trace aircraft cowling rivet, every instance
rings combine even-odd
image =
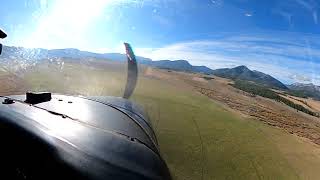
[[[5,100],[1,103],[4,104],[11,104],[15,103],[14,100],[10,99],[11,98],[8,98],[4,99]]]

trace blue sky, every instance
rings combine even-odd
[[[12,0],[0,3],[0,27],[8,33],[8,37],[3,44],[28,47],[57,48],[69,48],[69,47],[98,52],[124,52],[122,41],[130,42],[135,50],[136,54],[151,58],[155,60],[164,59],[186,59],[193,65],[205,65],[211,68],[233,67],[239,65],[245,65],[252,69],[258,70],[272,75],[286,83],[298,82],[320,84],[320,16],[320,1],[312,0],[223,0],[58,0],[54,1],[44,0]]]

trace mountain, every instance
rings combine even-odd
[[[258,71],[253,71],[249,69],[245,66],[237,66],[239,67],[231,68],[217,69],[213,71],[213,74],[217,76],[231,79],[235,80],[237,79],[251,81],[261,85],[273,88],[280,89],[288,89],[285,85],[278,80],[271,76]]]
[[[72,48],[60,49],[51,49],[51,50],[39,48],[28,48],[9,46],[3,46],[3,52],[0,58],[5,59],[19,59],[28,60],[32,62],[45,59],[62,58],[70,58],[77,59],[92,58],[113,60],[122,61],[126,61],[127,58],[125,54],[117,53],[95,53],[86,51],[82,51],[77,49]],[[170,69],[180,71],[195,72],[209,74],[213,72],[210,68],[203,66],[192,66],[189,62],[185,60],[181,60],[173,61],[168,60],[152,61],[151,59],[142,57],[137,55],[137,60],[140,64],[144,64],[160,68]]]
[[[213,70],[205,66],[193,66],[193,70],[196,72],[207,74],[212,74],[213,72]]]
[[[213,70],[205,66],[195,66],[191,65],[188,61],[184,60],[166,60],[152,61],[151,59],[137,56],[137,60],[140,64],[144,64],[155,67],[180,71],[200,73],[207,74],[214,74],[223,77],[233,79],[239,79],[251,81],[270,87],[280,89],[287,89],[287,87],[277,80],[271,76],[258,71],[253,71],[249,70],[246,66],[239,66],[235,68],[229,69],[221,69]],[[77,49],[72,48],[62,49],[51,49],[51,50],[39,48],[28,48],[9,46],[3,46],[3,53],[0,57],[4,63],[7,60],[18,60],[23,59],[25,63],[30,62],[30,64],[40,60],[58,58],[65,58],[80,59],[91,58],[112,60],[121,61],[126,61],[127,58],[125,54],[117,53],[95,53],[86,51],[82,51]]]
[[[320,92],[320,86],[315,85],[311,83],[307,84],[299,83],[293,83],[295,84],[288,85],[289,89],[296,90],[302,90],[316,92]]]
[[[179,71],[192,72],[208,74],[212,74],[213,72],[213,70],[205,66],[195,66],[191,65],[188,61],[184,60],[172,60],[174,61],[168,60],[160,60],[158,61],[153,61],[145,63],[146,64],[155,67],[159,68],[168,69]]]
[[[122,61],[126,61],[127,58],[125,54],[117,53],[95,53],[86,51],[82,51],[77,49],[72,48],[60,49],[51,49],[51,50],[39,48],[28,48],[9,46],[3,46],[3,52],[0,58],[5,59],[19,59],[28,60],[32,62],[40,60],[58,58],[68,58],[77,59],[92,58],[113,60]],[[194,72],[202,73],[207,74],[212,74],[213,70],[205,66],[192,66],[188,61],[184,60],[180,60],[172,61],[168,60],[152,61],[151,59],[142,57],[137,55],[137,60],[140,64],[144,64],[160,68],[170,69],[179,71]]]
[[[53,49],[51,50],[39,48],[28,48],[9,46],[4,46],[3,49],[2,53],[1,58],[8,59],[17,59],[34,60],[38,60],[56,58],[71,58],[78,59],[89,58],[106,59],[113,60],[126,61],[126,57],[127,58],[125,54],[117,53],[95,53],[86,51],[82,51],[77,49],[72,48],[60,49]],[[150,61],[151,61],[151,59],[138,56],[137,55],[137,59],[140,63],[144,63]]]
[[[315,85],[311,83],[307,84],[299,83],[293,83],[295,84],[288,85],[288,87],[293,95],[298,95],[306,97],[311,97],[320,100],[320,86]]]
[[[192,71],[192,66],[188,61],[182,60],[177,60],[173,61],[169,60],[161,60],[157,61],[153,61],[149,63],[146,64],[154,67],[166,69],[170,69],[178,71]]]

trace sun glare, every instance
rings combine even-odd
[[[60,0],[49,6],[47,11],[43,13],[36,24],[36,27],[34,32],[24,43],[26,47],[33,47],[54,48],[58,47],[62,44],[66,46],[74,46],[85,43],[84,40],[86,36],[87,30],[91,23],[92,23],[98,18],[103,15],[105,9],[123,1],[123,0]],[[41,1],[41,7],[42,9],[47,2]]]

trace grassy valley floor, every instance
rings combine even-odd
[[[203,81],[199,75],[170,72],[142,67],[140,71],[139,82],[132,100],[143,106],[148,114],[157,135],[161,152],[169,167],[174,179],[179,180],[240,179],[286,179],[290,180],[299,179],[320,179],[320,147],[309,140],[298,136],[276,126],[271,126],[250,116],[230,107],[227,103],[200,93],[188,80],[196,81],[206,85],[207,80]],[[112,95],[121,96],[126,76],[125,67],[119,67],[111,62],[82,64],[65,61],[63,68],[52,64],[40,64],[18,77],[19,81],[11,81],[10,87],[18,87],[15,91],[23,93],[25,89],[32,90],[45,90],[60,93],[91,95]],[[208,87],[212,86],[226,92],[225,86],[229,83],[221,79],[208,80]],[[24,82],[23,88],[13,82]],[[288,113],[294,113],[289,109],[283,109]]]

